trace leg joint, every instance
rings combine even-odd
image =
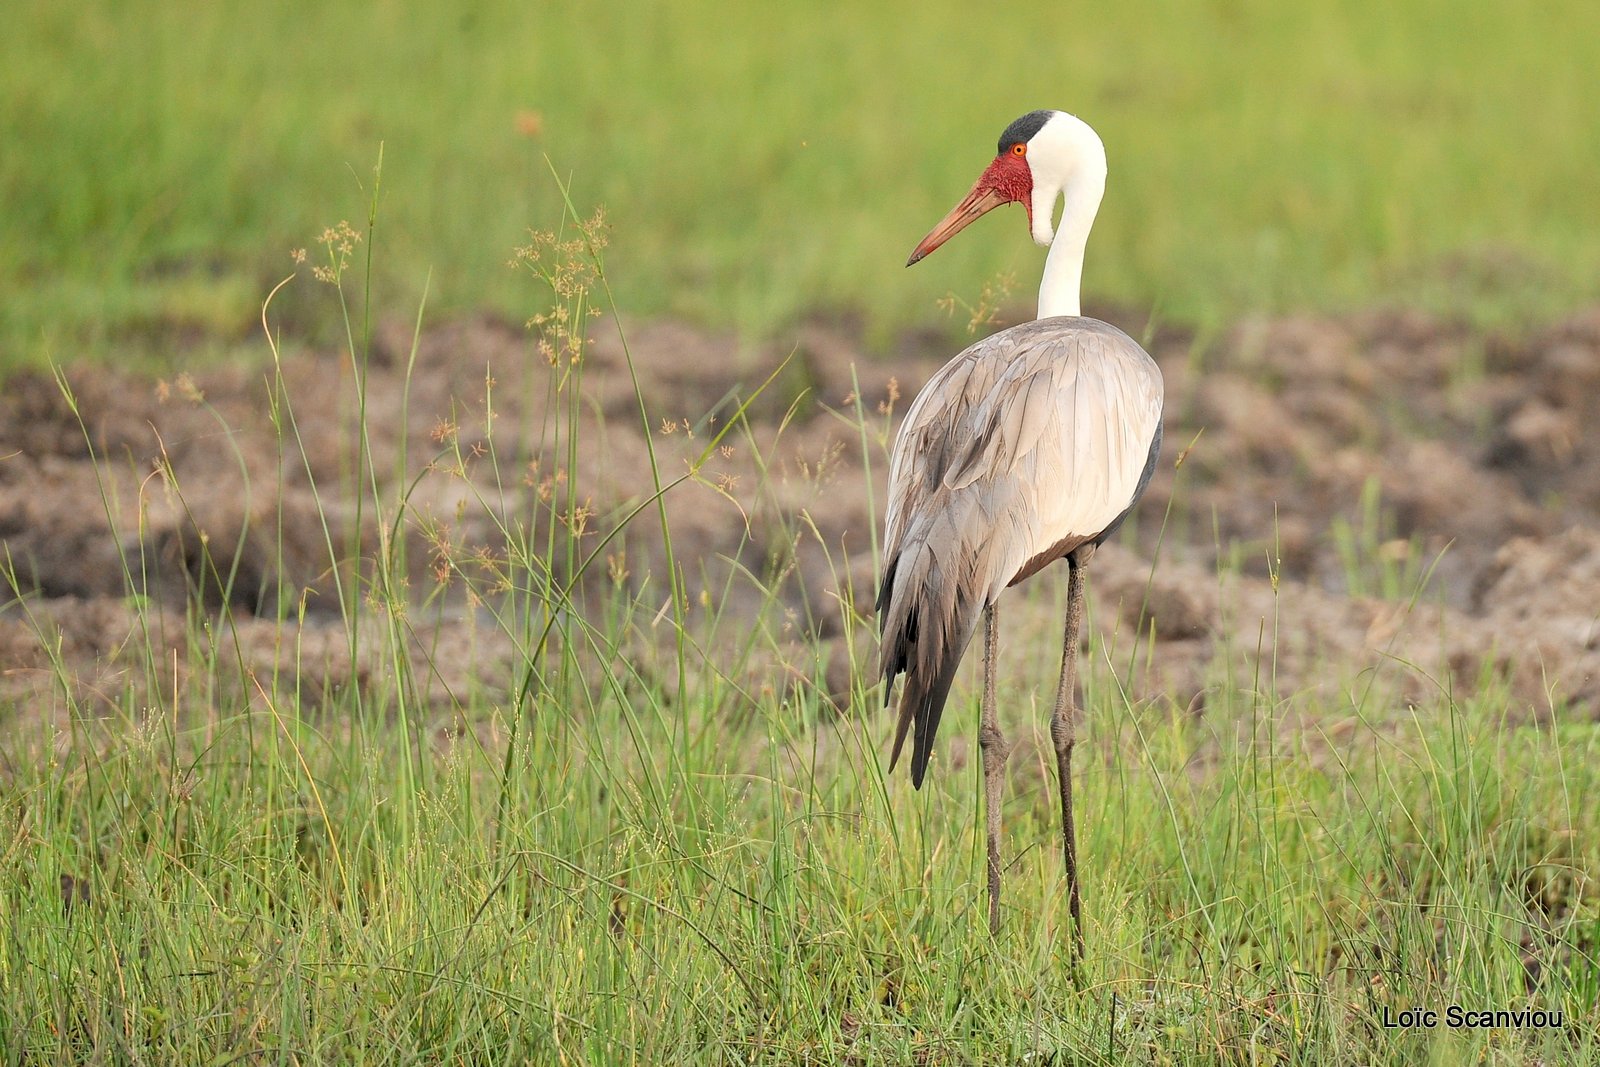
[[[1053,716],[1051,724],[1051,734],[1057,754],[1070,752],[1076,740],[1076,728],[1071,708],[1063,708],[1059,714]]]

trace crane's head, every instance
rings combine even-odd
[[[1003,204],[1020,201],[1027,211],[1031,235],[1039,245],[1049,245],[1054,237],[1053,217],[1056,201],[1070,185],[1083,184],[1092,193],[1095,207],[1104,188],[1106,165],[1103,143],[1091,128],[1079,118],[1061,111],[1039,110],[1027,113],[1010,124],[1000,136],[997,156],[986,168],[967,196],[917,245],[906,265],[917,263],[981,215]]]

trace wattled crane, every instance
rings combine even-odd
[[[984,678],[979,737],[983,762],[990,928],[998,930],[1001,871],[999,849],[1001,773],[1010,750],[997,721],[995,683],[999,594],[1059,558],[1068,561],[1069,577],[1063,655],[1051,726],[1058,767],[1064,853],[1076,953],[1082,954],[1082,933],[1071,781],[1078,639],[1083,609],[1085,567],[1097,546],[1117,529],[1148,485],[1161,445],[1162,379],[1156,364],[1139,344],[1115,327],[1080,315],[1079,290],[1086,242],[1104,191],[1107,162],[1101,140],[1086,123],[1064,112],[1041,110],[1017,118],[1000,137],[997,154],[968,194],[916,247],[907,266],[918,262],[979,216],[1005,203],[1022,202],[1035,242],[1048,246],[1036,320],[1001,331],[968,347],[934,376],[914,399],[896,439],[890,464],[883,574],[877,602],[881,631],[880,668],[888,688],[905,673],[890,770],[911,734],[911,780],[920,789],[956,669],[982,615],[985,621]],[[1059,228],[1052,225],[1057,199],[1065,199]]]

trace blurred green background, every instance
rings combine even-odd
[[[1008,120],[1037,106],[1071,109],[1099,128],[1113,172],[1086,266],[1086,297],[1136,317],[1216,325],[1248,312],[1404,303],[1491,320],[1539,320],[1600,296],[1600,110],[1592,98],[1600,56],[1600,6],[1590,0],[1289,4],[1268,0],[1178,3],[806,4],[516,2],[323,4],[126,2],[71,5],[9,3],[0,51],[0,367],[247,337],[269,285],[293,269],[289,253],[341,218],[364,222],[367,184],[382,142],[385,166],[375,261],[382,310],[412,310],[431,269],[431,315],[485,307],[524,316],[527,287],[505,264],[527,227],[558,222],[560,205],[543,157],[571,179],[579,205],[605,204],[613,228],[609,268],[625,312],[675,315],[768,338],[805,313],[861,313],[873,338],[944,319],[935,301],[1014,270],[1018,304],[1030,303],[1042,253],[1028,242],[1020,212],[998,212],[916,271],[902,267],[910,247],[971,184]]]

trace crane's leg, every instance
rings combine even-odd
[[[989,924],[992,935],[999,933],[1001,868],[999,845],[1001,796],[1003,769],[1009,755],[1009,749],[998,723],[996,703],[996,677],[999,624],[997,606],[991,602],[985,611],[984,680],[979,738],[984,776],[989,904]]]
[[[1057,756],[1059,788],[1062,812],[1064,857],[1068,889],[1068,903],[1073,929],[1075,959],[1082,959],[1083,953],[1083,937],[1072,792],[1071,761],[1076,738],[1075,715],[1075,694],[1077,679],[1077,654],[1083,609],[1085,568],[1095,546],[1087,545],[1068,556],[1070,572],[1062,665],[1051,729],[1052,738]]]

